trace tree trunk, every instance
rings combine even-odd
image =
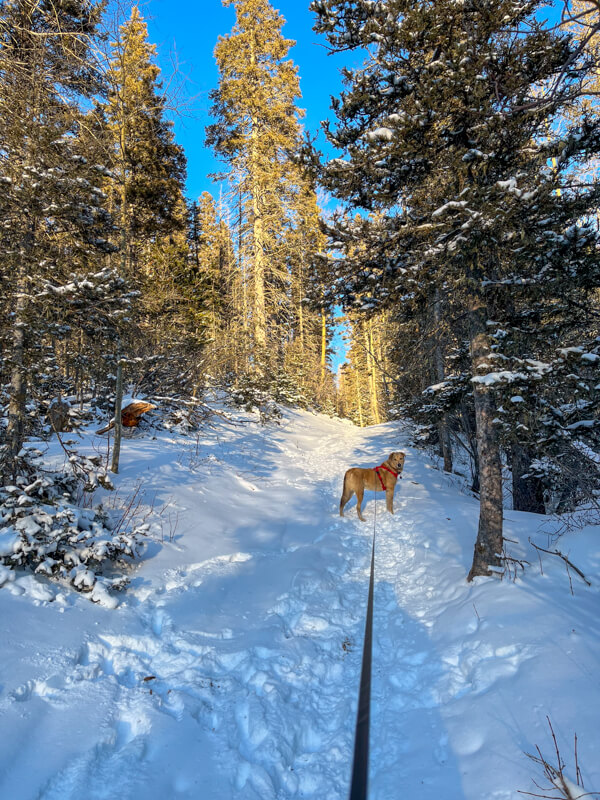
[[[255,342],[258,354],[262,354],[266,349],[266,318],[265,295],[265,264],[263,223],[258,195],[259,190],[256,181],[253,190],[253,260],[254,306],[253,310],[254,334]]]
[[[470,409],[466,402],[462,399],[460,409],[460,421],[464,432],[469,444],[469,454],[471,462],[472,472],[472,481],[471,490],[478,494],[480,489],[479,472],[479,463],[477,451],[477,444],[476,435],[474,427],[474,418],[470,411]]]
[[[258,171],[258,145],[259,123],[257,118],[253,117],[251,123],[251,133],[250,172],[253,217],[252,222],[253,246],[253,279],[254,287],[253,320],[256,351],[255,355],[259,359],[266,354],[266,318],[265,295],[265,254],[264,227],[263,223],[261,189]],[[253,67],[256,63],[254,31],[250,38],[250,60]]]
[[[327,342],[327,327],[325,310],[323,308],[321,314],[321,387],[323,387],[325,382],[326,370]]]
[[[442,382],[445,378],[445,372],[444,355],[441,340],[441,303],[439,289],[436,288],[433,306],[434,310],[434,320],[435,326],[434,335],[435,339],[434,352],[434,359],[436,375],[436,379],[438,383]],[[450,433],[448,422],[447,414],[443,414],[441,419],[438,423],[438,433],[440,441],[440,446],[444,464],[444,471],[451,473],[453,469],[452,448]]]
[[[114,427],[115,431],[115,435],[112,458],[111,471],[116,474],[118,474],[120,454],[121,437],[122,429],[122,417],[121,413],[122,409],[123,385],[123,361],[119,359],[117,371],[116,396],[115,399],[115,423]]]
[[[375,369],[375,364],[373,344],[373,333],[372,318],[365,325],[365,337],[367,348],[367,360],[369,375],[371,409],[373,420],[376,424],[380,424],[379,403],[377,389],[377,381]]]
[[[241,281],[242,297],[242,317],[244,337],[244,347],[246,347],[248,326],[248,295],[246,262],[243,256],[243,206],[242,189],[240,183],[238,194],[238,269]]]
[[[364,426],[361,397],[358,376],[358,372],[355,368],[355,386],[357,405],[359,417],[359,425],[361,428]]]
[[[514,510],[541,514],[545,514],[545,507],[542,481],[535,477],[524,477],[529,471],[532,459],[526,447],[515,441],[511,449],[512,484],[513,492],[513,506]]]
[[[23,444],[25,431],[27,392],[27,379],[25,361],[27,327],[25,318],[26,298],[26,278],[28,266],[35,243],[36,231],[35,221],[32,221],[24,232],[20,254],[20,261],[16,278],[16,298],[12,329],[12,341],[10,395],[8,411],[7,438],[7,469],[14,480],[17,475],[18,467],[17,460]]]
[[[375,331],[376,349],[378,362],[380,366],[380,370],[386,405],[388,409],[391,403],[391,393],[388,380],[388,364],[387,360],[384,356],[382,341],[381,330],[385,331],[387,326],[388,318],[387,314],[383,313],[381,317],[379,329]]]
[[[297,304],[298,314],[298,322],[301,358],[302,367],[304,366],[305,352],[304,309],[303,305],[304,289],[304,250],[303,250],[300,257],[298,284],[297,288],[298,298]],[[304,373],[302,376],[304,383]],[[301,246],[305,246],[303,242]]]
[[[495,416],[495,403],[489,386],[481,382],[474,382],[475,417],[480,480],[480,510],[478,532],[472,566],[467,579],[471,581],[476,576],[488,576],[492,574],[490,567],[498,568],[502,565],[501,557],[503,546],[502,476],[499,444],[494,422]],[[489,369],[491,349],[486,327],[487,317],[485,302],[480,292],[481,275],[476,267],[472,276],[468,312],[472,370],[475,377],[486,374]]]
[[[24,321],[25,297],[23,282],[20,278],[17,288],[17,295],[12,334],[12,352],[11,356],[12,364],[8,413],[7,442],[7,463],[8,473],[13,480],[17,478],[18,465],[17,467],[18,455],[23,445],[26,411],[26,383],[25,360],[25,330],[26,326]]]

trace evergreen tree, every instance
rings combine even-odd
[[[325,238],[320,228],[321,216],[316,195],[306,176],[299,173],[296,179],[298,187],[292,203],[289,228],[284,243],[289,274],[289,313],[282,334],[286,341],[285,365],[286,371],[297,383],[306,399],[321,408],[333,409],[335,387],[329,367],[329,347],[333,326],[332,314],[321,304],[319,295],[315,304],[309,304],[309,288],[318,295],[322,288],[315,279],[315,261],[325,247]]]
[[[218,88],[212,92],[214,123],[207,128],[207,142],[230,167],[229,180],[236,184],[240,201],[240,215],[247,223],[247,235],[240,243],[240,256],[245,258],[251,280],[250,311],[256,363],[273,359],[273,353],[281,361],[281,342],[276,334],[282,315],[287,314],[287,282],[289,277],[282,240],[288,225],[288,214],[294,189],[289,180],[290,157],[298,145],[300,112],[295,103],[300,94],[297,68],[286,57],[293,42],[284,38],[281,32],[284,21],[267,0],[224,0],[224,5],[234,5],[236,20],[232,34],[220,38],[215,51],[220,76]]]
[[[203,330],[207,341],[204,362],[209,373],[214,378],[224,379],[233,369],[233,350],[239,348],[239,341],[235,341],[235,331],[239,310],[235,306],[233,293],[235,278],[233,260],[233,244],[230,232],[224,220],[219,218],[220,213],[212,196],[204,191],[197,203],[192,203],[190,207],[188,236],[189,250],[189,269],[196,301],[195,308],[198,328]]]
[[[121,263],[128,272],[135,272],[143,244],[185,229],[185,214],[181,211],[186,164],[182,148],[174,142],[172,123],[166,116],[166,102],[159,79],[160,70],[155,63],[156,47],[148,42],[147,26],[141,15],[138,6],[133,6],[129,20],[120,27],[118,38],[111,44],[111,59],[107,77],[109,88],[106,100],[101,107],[108,131],[114,177],[108,185],[112,210],[120,224]]]
[[[345,319],[347,352],[345,365],[339,390],[346,415],[361,427],[380,423],[388,420],[392,411],[390,401],[390,369],[389,356],[385,343],[390,340],[391,327],[388,312],[383,312],[366,317],[351,311]]]
[[[167,99],[163,91],[156,59],[156,47],[149,42],[146,22],[135,4],[128,20],[120,26],[117,35],[111,44],[107,95],[98,110],[103,120],[103,137],[110,153],[112,173],[106,184],[110,207],[118,222],[119,269],[137,289],[139,297],[126,348],[136,358],[128,374],[146,391],[165,391],[168,384],[176,387],[179,376],[185,376],[185,382],[190,388],[198,385],[205,328],[197,322],[206,313],[202,307],[203,297],[189,272],[187,233],[188,210],[184,197],[186,163],[183,149],[174,141],[173,124],[167,117]]]
[[[596,65],[600,63],[600,10],[596,4],[587,0],[571,0],[564,9],[563,18],[583,56]],[[600,113],[600,107],[598,99],[600,92],[600,73],[597,68],[589,71],[582,83],[581,93],[574,104],[565,110],[565,114],[570,121],[576,123],[586,116],[597,118]],[[600,154],[592,153],[590,158],[578,167],[576,179],[582,184],[590,184],[598,181],[600,177]],[[600,208],[596,207],[595,212],[597,226],[600,230]],[[556,158],[551,164],[556,168]]]
[[[346,259],[336,266],[336,275],[350,305],[390,305],[406,297],[420,296],[426,306],[452,294],[453,302],[460,302],[469,344],[469,364],[476,425],[481,507],[479,529],[470,578],[500,568],[502,548],[502,477],[497,419],[498,387],[513,380],[517,363],[513,355],[510,369],[506,369],[507,345],[502,317],[508,301],[530,306],[544,293],[546,314],[557,322],[550,298],[562,298],[562,319],[569,315],[564,303],[580,302],[598,282],[594,237],[589,225],[574,225],[595,205],[597,189],[579,192],[568,176],[576,163],[598,149],[598,126],[587,118],[560,137],[552,133],[552,119],[574,100],[579,84],[593,65],[589,59],[580,59],[567,34],[545,28],[535,15],[542,3],[521,4],[512,0],[457,3],[441,0],[426,4],[403,0],[382,3],[318,0],[311,5],[318,15],[317,29],[326,34],[334,50],[369,46],[374,54],[360,70],[344,72],[348,89],[334,105],[340,126],[327,130],[330,141],[347,156],[330,161],[323,171],[322,182],[352,206],[379,213],[333,226],[335,241],[348,243]],[[536,382],[545,370],[534,358],[519,358],[521,373]],[[362,241],[368,258],[352,257],[354,242]],[[558,195],[559,179],[572,190]],[[546,166],[555,155],[556,169]],[[364,291],[375,289],[375,299]]]
[[[102,76],[92,56],[101,5],[88,2],[35,2],[31,0],[7,0],[0,4],[0,146],[3,156],[0,168],[2,232],[0,239],[0,256],[3,281],[2,319],[11,321],[3,330],[7,338],[7,365],[10,372],[10,400],[3,472],[14,475],[25,432],[28,382],[33,366],[41,366],[40,352],[75,327],[95,330],[98,341],[124,291],[118,279],[108,270],[102,269],[102,258],[111,250],[108,240],[111,226],[100,187],[105,169],[95,162],[89,162],[84,151],[82,131],[87,124],[81,106],[102,89]]]

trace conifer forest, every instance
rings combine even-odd
[[[343,92],[331,98],[331,114],[319,134],[303,125],[299,71],[291,57],[283,17],[268,0],[222,0],[235,11],[235,24],[214,43],[219,80],[212,90],[205,143],[222,165],[213,194],[186,195],[186,155],[174,137],[174,111],[141,7],[80,0],[3,0],[0,4],[0,131],[1,439],[2,507],[7,521],[34,498],[53,507],[64,494],[112,486],[108,461],[99,467],[62,436],[101,414],[115,422],[112,473],[118,470],[123,392],[193,426],[209,393],[224,392],[233,403],[268,414],[277,402],[346,418],[361,427],[398,419],[412,422],[417,444],[438,453],[448,474],[461,462],[481,507],[470,578],[503,568],[503,506],[548,515],[596,509],[600,492],[600,311],[598,71],[600,8],[596,0],[530,1],[512,0],[313,0],[314,34],[330,52],[359,58],[359,66],[343,67]],[[52,542],[24,537],[23,547],[3,562],[68,573]],[[71,469],[49,480],[38,473],[32,440],[41,441],[57,433]],[[333,365],[332,338],[341,332],[346,342],[342,366]],[[101,551],[131,551],[132,542],[102,542]]]
[[[0,797],[9,800],[347,800],[353,766],[366,788],[352,800],[507,800],[522,795],[563,800],[600,796],[598,729],[600,637],[600,0],[0,0]],[[180,31],[185,57],[171,36]]]

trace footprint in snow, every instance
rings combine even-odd
[[[116,796],[126,798],[139,796],[137,792],[137,785],[141,777],[140,767],[148,753],[147,735],[150,731],[150,722],[139,709],[130,708],[123,711],[114,722],[110,731],[105,739],[68,763],[66,767],[58,771],[47,783],[38,796],[38,800],[78,800],[82,797],[95,800]],[[116,795],[114,789],[115,785],[119,787]]]
[[[162,635],[165,624],[171,622],[170,618],[162,608],[158,608],[153,611],[150,624],[153,634],[159,639]]]

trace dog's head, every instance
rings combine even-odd
[[[392,452],[388,458],[388,462],[391,468],[398,473],[402,472],[406,456],[404,452],[399,451],[397,452]]]

